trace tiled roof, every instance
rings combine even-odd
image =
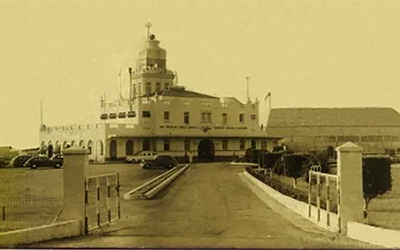
[[[189,91],[184,89],[168,88],[169,89],[165,89],[159,93],[157,94],[160,96],[179,97],[198,98],[207,98],[218,99],[220,98],[216,97],[200,93],[192,91]],[[149,96],[153,96],[156,94],[154,93],[153,93]]]
[[[268,121],[267,127],[271,128],[278,127],[305,127],[350,126],[370,127],[377,126],[387,127],[400,126],[400,114],[392,108],[275,108],[277,109],[272,109]]]

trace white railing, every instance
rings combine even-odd
[[[309,172],[308,181],[308,217],[312,217],[312,209],[313,211],[312,199],[313,195],[312,188],[315,183],[316,187],[316,208],[317,216],[316,220],[318,223],[322,222],[321,211],[325,209],[326,218],[326,226],[332,226],[331,219],[331,203],[333,200],[331,196],[331,185],[333,184],[336,190],[335,194],[336,196],[337,220],[338,218],[337,224],[339,230],[340,228],[340,191],[340,180],[339,176],[320,172],[322,167],[318,166],[313,166]],[[326,204],[325,208],[326,209],[321,208],[321,202],[324,198]],[[316,178],[316,184],[314,178]],[[323,183],[322,180],[326,180]],[[324,193],[321,191],[325,191]]]

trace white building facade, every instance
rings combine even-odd
[[[196,160],[229,160],[233,157],[243,155],[247,148],[251,148],[272,150],[273,144],[280,138],[274,137],[269,137],[259,124],[258,101],[242,103],[235,98],[220,98],[187,90],[182,86],[176,86],[174,80],[175,74],[166,68],[166,51],[159,47],[159,43],[152,34],[147,40],[145,49],[139,53],[139,58],[135,69],[129,68],[130,82],[129,97],[110,102],[102,100],[98,124],[49,127],[42,127],[40,132],[41,150],[51,154],[60,152],[64,147],[84,147],[90,150],[89,160],[98,161],[115,160],[122,159],[139,151],[152,150],[160,154],[168,154],[183,159],[190,155]]]

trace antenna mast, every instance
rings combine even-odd
[[[130,81],[129,79],[130,84],[129,91],[129,103],[130,111],[132,111],[132,68],[130,68],[128,69],[129,75],[129,77]]]

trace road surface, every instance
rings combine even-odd
[[[314,225],[280,205],[273,200],[263,201],[256,195],[258,191],[250,186],[241,175],[245,168],[222,163],[212,164],[194,164],[167,190],[154,200],[123,201],[123,219],[89,236],[85,236],[59,241],[53,241],[32,245],[28,247],[148,247],[155,248],[205,247],[266,248],[361,248],[373,246],[362,243],[318,229]]]

